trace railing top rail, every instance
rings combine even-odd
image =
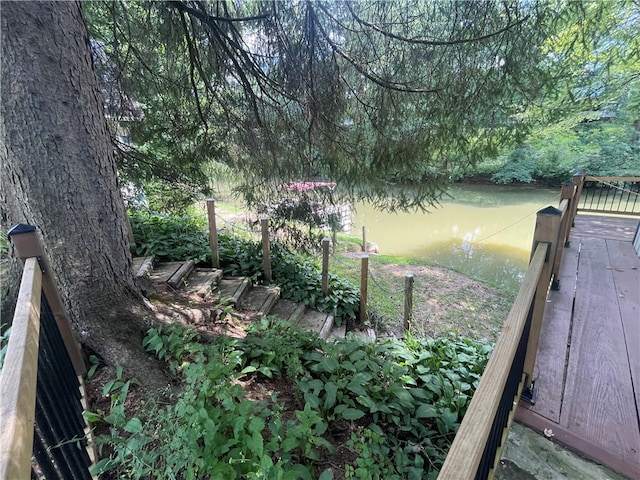
[[[528,269],[516,298],[476,391],[472,399],[438,477],[439,480],[453,480],[474,478],[483,453],[500,400],[500,396],[495,393],[503,391],[522,334],[550,246],[546,243],[538,243]]]
[[[614,176],[608,177],[585,176],[584,179],[585,181],[606,182],[614,181],[629,182],[640,182],[640,177],[635,176],[625,177]]]
[[[35,258],[30,258],[25,262],[18,300],[13,318],[12,329],[7,348],[4,365],[0,374],[0,437],[2,441],[0,445],[0,479],[15,479],[29,478],[31,466],[31,448],[23,448],[33,443],[36,391],[36,383],[38,367],[38,351],[40,324],[40,311],[42,283],[42,273]]]

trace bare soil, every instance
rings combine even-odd
[[[478,339],[486,339],[493,342],[497,339],[514,300],[515,294],[494,288],[482,282],[446,268],[415,263],[386,263],[386,259],[377,262],[375,256],[370,256],[369,267],[369,302],[373,310],[385,310],[385,318],[370,318],[371,325],[379,335],[401,337],[404,333],[403,319],[404,313],[404,286],[405,276],[410,272],[413,276],[413,305],[410,329],[413,335],[435,337],[453,331],[463,336]],[[339,253],[350,264],[360,258],[361,252],[350,251]],[[355,273],[351,270],[346,274],[351,276],[351,280],[359,282],[359,271]]]
[[[378,268],[385,275],[404,277],[409,268],[414,276],[412,331],[417,335],[435,337],[454,330],[463,336],[494,341],[498,335],[512,303],[513,296],[490,287],[483,283],[451,270],[439,267],[416,265],[399,267],[395,265],[385,265]]]

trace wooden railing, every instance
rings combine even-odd
[[[559,288],[558,273],[563,250],[569,243],[570,231],[576,214],[583,176],[575,175],[574,180],[563,184],[559,208],[547,207],[537,213],[530,263],[519,291],[481,379],[438,477],[439,480],[454,480],[489,479],[493,477],[517,404],[521,397],[535,402],[533,371],[547,295],[550,288]]]
[[[83,407],[82,376],[85,372],[85,366],[78,343],[74,338],[46,258],[34,228],[27,225],[18,225],[8,233],[18,255],[24,260],[23,275],[0,379],[0,480],[18,480],[32,478],[61,479],[92,479],[88,469],[93,460],[87,448],[87,436],[89,431],[82,415]]]
[[[585,212],[597,212],[615,214],[640,216],[640,177],[602,177],[584,176],[584,183],[578,209]]]

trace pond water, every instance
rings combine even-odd
[[[454,185],[449,192],[452,198],[443,201],[440,207],[432,209],[429,213],[416,212],[392,214],[375,210],[369,204],[359,203],[354,206],[352,234],[360,236],[364,225],[368,242],[375,242],[383,255],[419,257],[431,263],[454,269],[470,276],[512,291],[518,289],[527,267],[535,223],[535,215],[537,211],[550,205],[558,206],[560,188],[554,189],[524,186],[468,185]]]

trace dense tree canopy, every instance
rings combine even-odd
[[[139,102],[143,115],[118,111],[128,121],[136,148],[123,150],[121,170],[131,180],[162,178],[194,185],[204,185],[201,163],[213,160],[232,166],[243,180],[242,190],[250,201],[274,195],[282,182],[315,179],[337,180],[341,193],[364,196],[382,206],[403,208],[429,205],[444,189],[454,166],[459,167],[498,153],[502,146],[520,142],[533,124],[557,120],[581,103],[609,105],[637,82],[638,49],[636,8],[630,2],[425,2],[302,2],[220,2],[177,1],[171,2],[110,2],[85,5],[94,37],[105,44],[118,90]],[[389,181],[413,184],[413,189],[394,189],[390,198]],[[128,106],[131,102],[112,102],[111,107]]]
[[[147,364],[138,340],[144,323],[127,245],[125,214],[116,176],[140,184],[159,179],[183,190],[206,184],[202,167],[213,160],[230,166],[238,173],[248,200],[268,199],[284,181],[323,180],[338,182],[338,191],[347,196],[361,195],[390,208],[424,207],[437,200],[453,170],[522,140],[532,125],[550,123],[578,103],[624,112],[634,125],[638,120],[638,8],[634,2],[504,1],[469,2],[440,0],[412,2],[257,1],[89,2],[7,2],[2,5],[1,193],[2,214],[7,224],[28,223],[38,226],[76,332],[106,361],[144,370]],[[117,172],[93,66],[98,66],[112,131],[127,128],[134,145],[121,145]],[[91,60],[85,20],[91,28],[94,64]],[[389,189],[391,182],[414,185],[412,189]]]

